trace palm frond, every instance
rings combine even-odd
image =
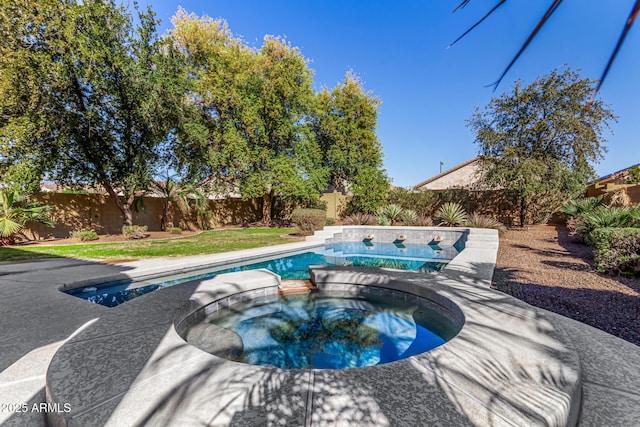
[[[495,91],[508,72],[526,49],[538,33],[539,31],[548,20],[562,2],[564,0],[554,0],[553,2],[543,16],[536,25],[533,30],[528,37],[517,53],[511,61],[497,80],[497,81],[488,86],[493,86]]]
[[[614,50],[605,68],[592,97],[592,100],[595,96],[595,95],[599,90],[603,82],[608,74],[611,67],[630,29],[634,23],[637,17],[640,12],[640,0],[636,0],[636,1],[630,13],[628,18],[625,23],[623,30],[618,40]]]
[[[487,13],[484,16],[468,29],[464,33],[451,43],[447,47],[447,49],[451,47],[464,37],[479,25],[486,19],[496,10],[508,0],[500,0],[498,4],[497,4]],[[466,0],[457,7],[454,11],[455,13],[459,9],[463,8],[471,0]]]

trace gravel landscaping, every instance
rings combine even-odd
[[[594,267],[592,247],[579,242],[573,237],[568,235],[567,227],[556,225],[538,225],[522,229],[516,228],[508,230],[500,237],[500,245],[493,280],[493,287],[533,305],[591,325],[640,346],[640,278],[615,277],[598,274]]]

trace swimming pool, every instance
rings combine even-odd
[[[260,269],[264,268],[280,275],[283,280],[309,279],[308,266],[313,265],[336,266],[367,266],[415,271],[429,273],[442,270],[459,252],[459,247],[447,246],[394,243],[375,243],[366,242],[336,242],[299,253],[273,258],[250,261],[239,265],[226,265],[195,271],[175,277],[161,277],[151,281],[147,280],[143,286],[137,286],[132,280],[106,286],[88,287],[64,291],[69,294],[108,307],[114,307],[125,302],[161,288],[172,286],[190,281],[207,279],[223,273]]]

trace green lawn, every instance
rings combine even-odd
[[[96,243],[52,246],[43,246],[39,245],[19,247],[0,247],[0,262],[56,257],[95,259],[128,259],[156,257],[198,255],[205,254],[211,254],[258,247],[289,243],[296,240],[280,236],[295,232],[295,229],[271,228],[252,228],[239,230],[220,230],[208,231],[194,236],[175,239],[151,240],[143,240],[101,244]]]

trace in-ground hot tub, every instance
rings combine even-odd
[[[338,289],[295,295],[278,295],[276,287],[226,297],[202,308],[178,326],[181,336],[189,343],[207,352],[230,360],[257,365],[265,365],[287,369],[340,369],[378,365],[403,359],[428,351],[445,343],[458,333],[464,322],[464,316],[456,305],[435,293],[429,298],[377,287],[352,285]]]

